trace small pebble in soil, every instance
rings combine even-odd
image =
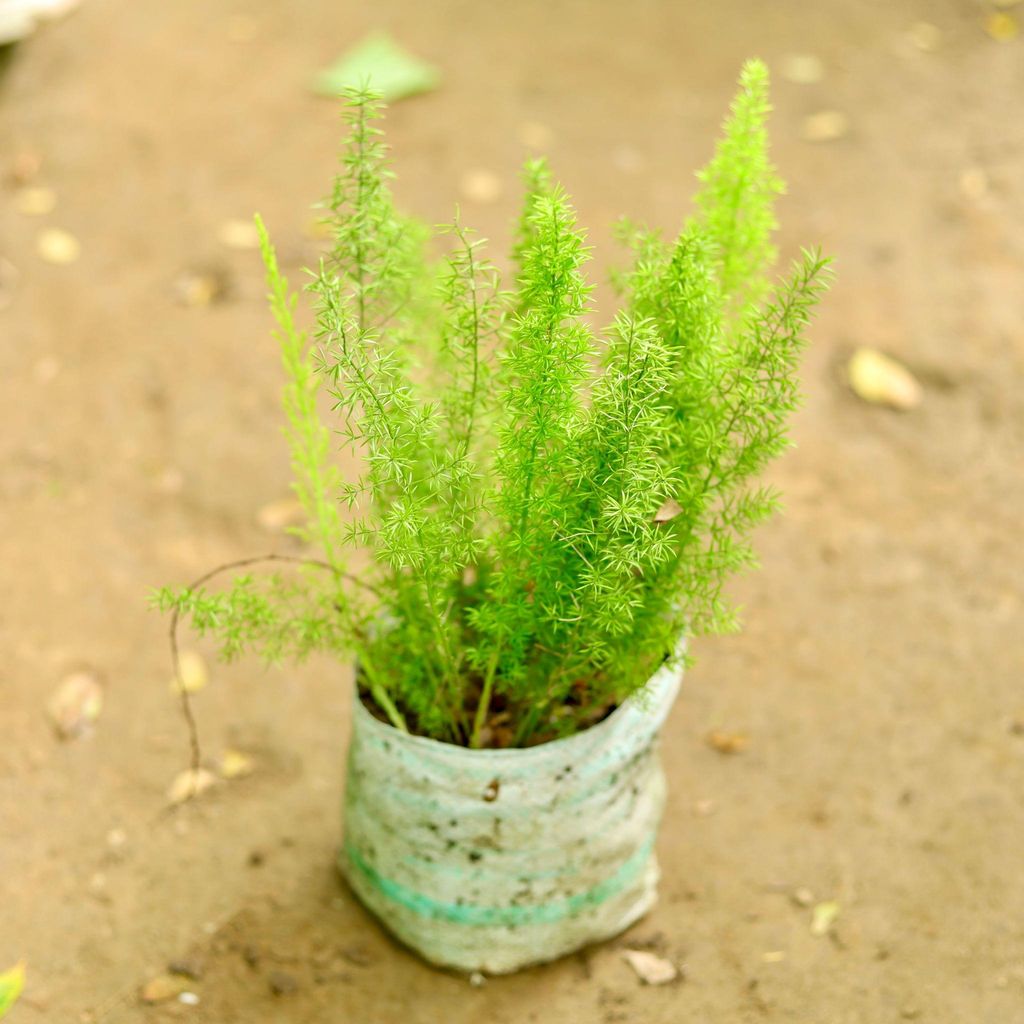
[[[795,890],[791,895],[792,902],[797,906],[804,908],[812,906],[814,902],[814,896],[811,890],[805,887],[802,887]]]
[[[268,977],[268,985],[272,993],[276,996],[284,996],[292,994],[298,990],[299,985],[296,979],[291,975],[284,972],[274,971]]]
[[[367,967],[371,964],[372,959],[367,951],[360,947],[354,947],[342,950],[341,954],[345,961],[357,967]]]
[[[185,1005],[194,1006],[198,1005],[200,1001],[199,995],[190,991],[179,993],[178,1002]]]
[[[485,975],[477,971],[470,974],[468,979],[471,986],[476,987],[480,987],[484,985],[486,981]]]
[[[72,740],[88,734],[100,715],[103,705],[103,687],[97,674],[88,670],[80,670],[66,677],[51,697],[47,705],[47,712],[60,740]]]

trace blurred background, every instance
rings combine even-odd
[[[0,53],[0,971],[23,958],[29,979],[11,1021],[465,1022],[894,1021],[1024,1022],[1024,671],[1021,516],[1024,505],[1024,7],[978,0],[791,2],[645,0],[478,3],[88,0]],[[773,154],[790,191],[780,204],[782,258],[817,243],[836,258],[837,280],[813,329],[794,449],[773,472],[788,508],[757,540],[764,568],[733,587],[746,609],[743,635],[703,641],[664,740],[672,789],[662,839],[663,901],[626,939],[686,966],[682,983],[643,988],[613,945],[482,987],[429,969],[391,943],[332,873],[348,715],[348,668],[325,662],[267,672],[251,662],[225,668],[196,646],[197,711],[205,747],[229,779],[199,801],[168,809],[168,788],[187,763],[187,746],[170,680],[165,621],[145,608],[151,586],[186,582],[220,561],[287,548],[294,514],[279,406],[281,379],[250,217],[262,213],[294,285],[322,247],[312,204],[327,192],[341,140],[338,103],[314,91],[315,75],[379,30],[437,73],[424,93],[395,102],[386,119],[401,206],[431,222],[450,220],[455,204],[503,258],[519,203],[518,170],[527,156],[546,152],[590,231],[599,308],[610,314],[607,277],[620,255],[610,230],[621,214],[673,231],[681,222],[745,57],[762,56],[773,73]],[[140,1003],[139,989],[184,960],[193,999]]]

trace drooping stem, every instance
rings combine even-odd
[[[202,755],[197,723],[191,701],[191,696],[181,677],[178,637],[178,628],[181,616],[181,605],[174,605],[169,626],[169,641],[174,681],[178,691],[182,713],[187,728],[190,750],[190,769],[194,778],[201,765]],[[265,555],[249,557],[221,564],[200,576],[185,588],[189,593],[223,573],[266,562],[283,562],[324,569],[380,596],[378,590],[370,584],[336,568],[328,562],[318,559],[270,553]]]

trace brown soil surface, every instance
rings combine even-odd
[[[30,980],[11,1022],[324,1022],[741,1022],[1024,1022],[1024,700],[1022,647],[1024,387],[1024,38],[1000,44],[983,30],[988,9],[967,0],[892,3],[716,2],[337,3],[87,0],[79,12],[24,44],[0,72],[0,156],[36,150],[59,205],[42,219],[17,213],[9,183],[0,190],[0,255],[21,274],[0,315],[0,967],[24,957]],[[450,217],[453,203],[503,250],[514,211],[525,124],[550,129],[550,154],[608,268],[610,226],[620,213],[674,227],[745,56],[813,52],[825,62],[819,85],[776,84],[775,155],[791,190],[781,207],[783,252],[813,241],[837,255],[838,280],[815,326],[794,450],[775,471],[790,510],[760,535],[763,571],[736,584],[748,621],[743,636],[703,641],[663,744],[672,785],[662,842],[663,901],[626,941],[653,943],[687,968],[683,983],[641,988],[615,945],[482,987],[427,968],[391,942],[338,882],[332,869],[350,696],[347,670],[325,662],[267,674],[251,663],[220,669],[196,703],[208,752],[234,745],[256,757],[256,772],[172,813],[164,793],[188,755],[169,680],[164,621],[145,609],[146,588],[287,543],[258,525],[257,510],[287,495],[288,470],[277,405],[281,382],[256,255],[220,244],[220,224],[261,210],[293,275],[317,250],[304,233],[339,146],[336,108],[306,91],[309,75],[372,27],[383,26],[445,70],[440,91],[396,106],[389,120],[403,204],[433,222]],[[903,416],[858,402],[842,383],[843,360],[862,343],[901,357],[925,385],[922,407]],[[106,704],[93,736],[60,745],[43,712],[62,676],[84,663],[106,678]],[[190,952],[204,961],[197,1005],[139,1006],[137,986]],[[211,267],[231,282],[230,296],[209,308],[184,308],[173,293],[183,272]],[[82,244],[78,262],[58,267],[38,257],[35,238],[45,226],[68,229]],[[802,119],[827,108],[849,115],[849,134],[833,143],[802,140]],[[497,174],[504,192],[489,205],[460,196],[460,179],[475,168]],[[812,935],[810,902],[838,900],[840,913],[829,936]],[[748,749],[726,757],[704,742],[714,728],[748,734]],[[930,53],[906,35],[922,19],[942,31]]]

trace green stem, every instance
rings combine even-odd
[[[405,718],[397,708],[370,662],[365,649],[359,654],[359,664],[369,683],[369,688],[374,700],[387,715],[391,723],[401,732],[408,734],[409,730]]]
[[[489,709],[500,651],[500,647],[496,647],[489,662],[480,699],[474,719],[473,728],[470,740],[470,748],[479,749],[481,745],[481,731],[486,720]]]

